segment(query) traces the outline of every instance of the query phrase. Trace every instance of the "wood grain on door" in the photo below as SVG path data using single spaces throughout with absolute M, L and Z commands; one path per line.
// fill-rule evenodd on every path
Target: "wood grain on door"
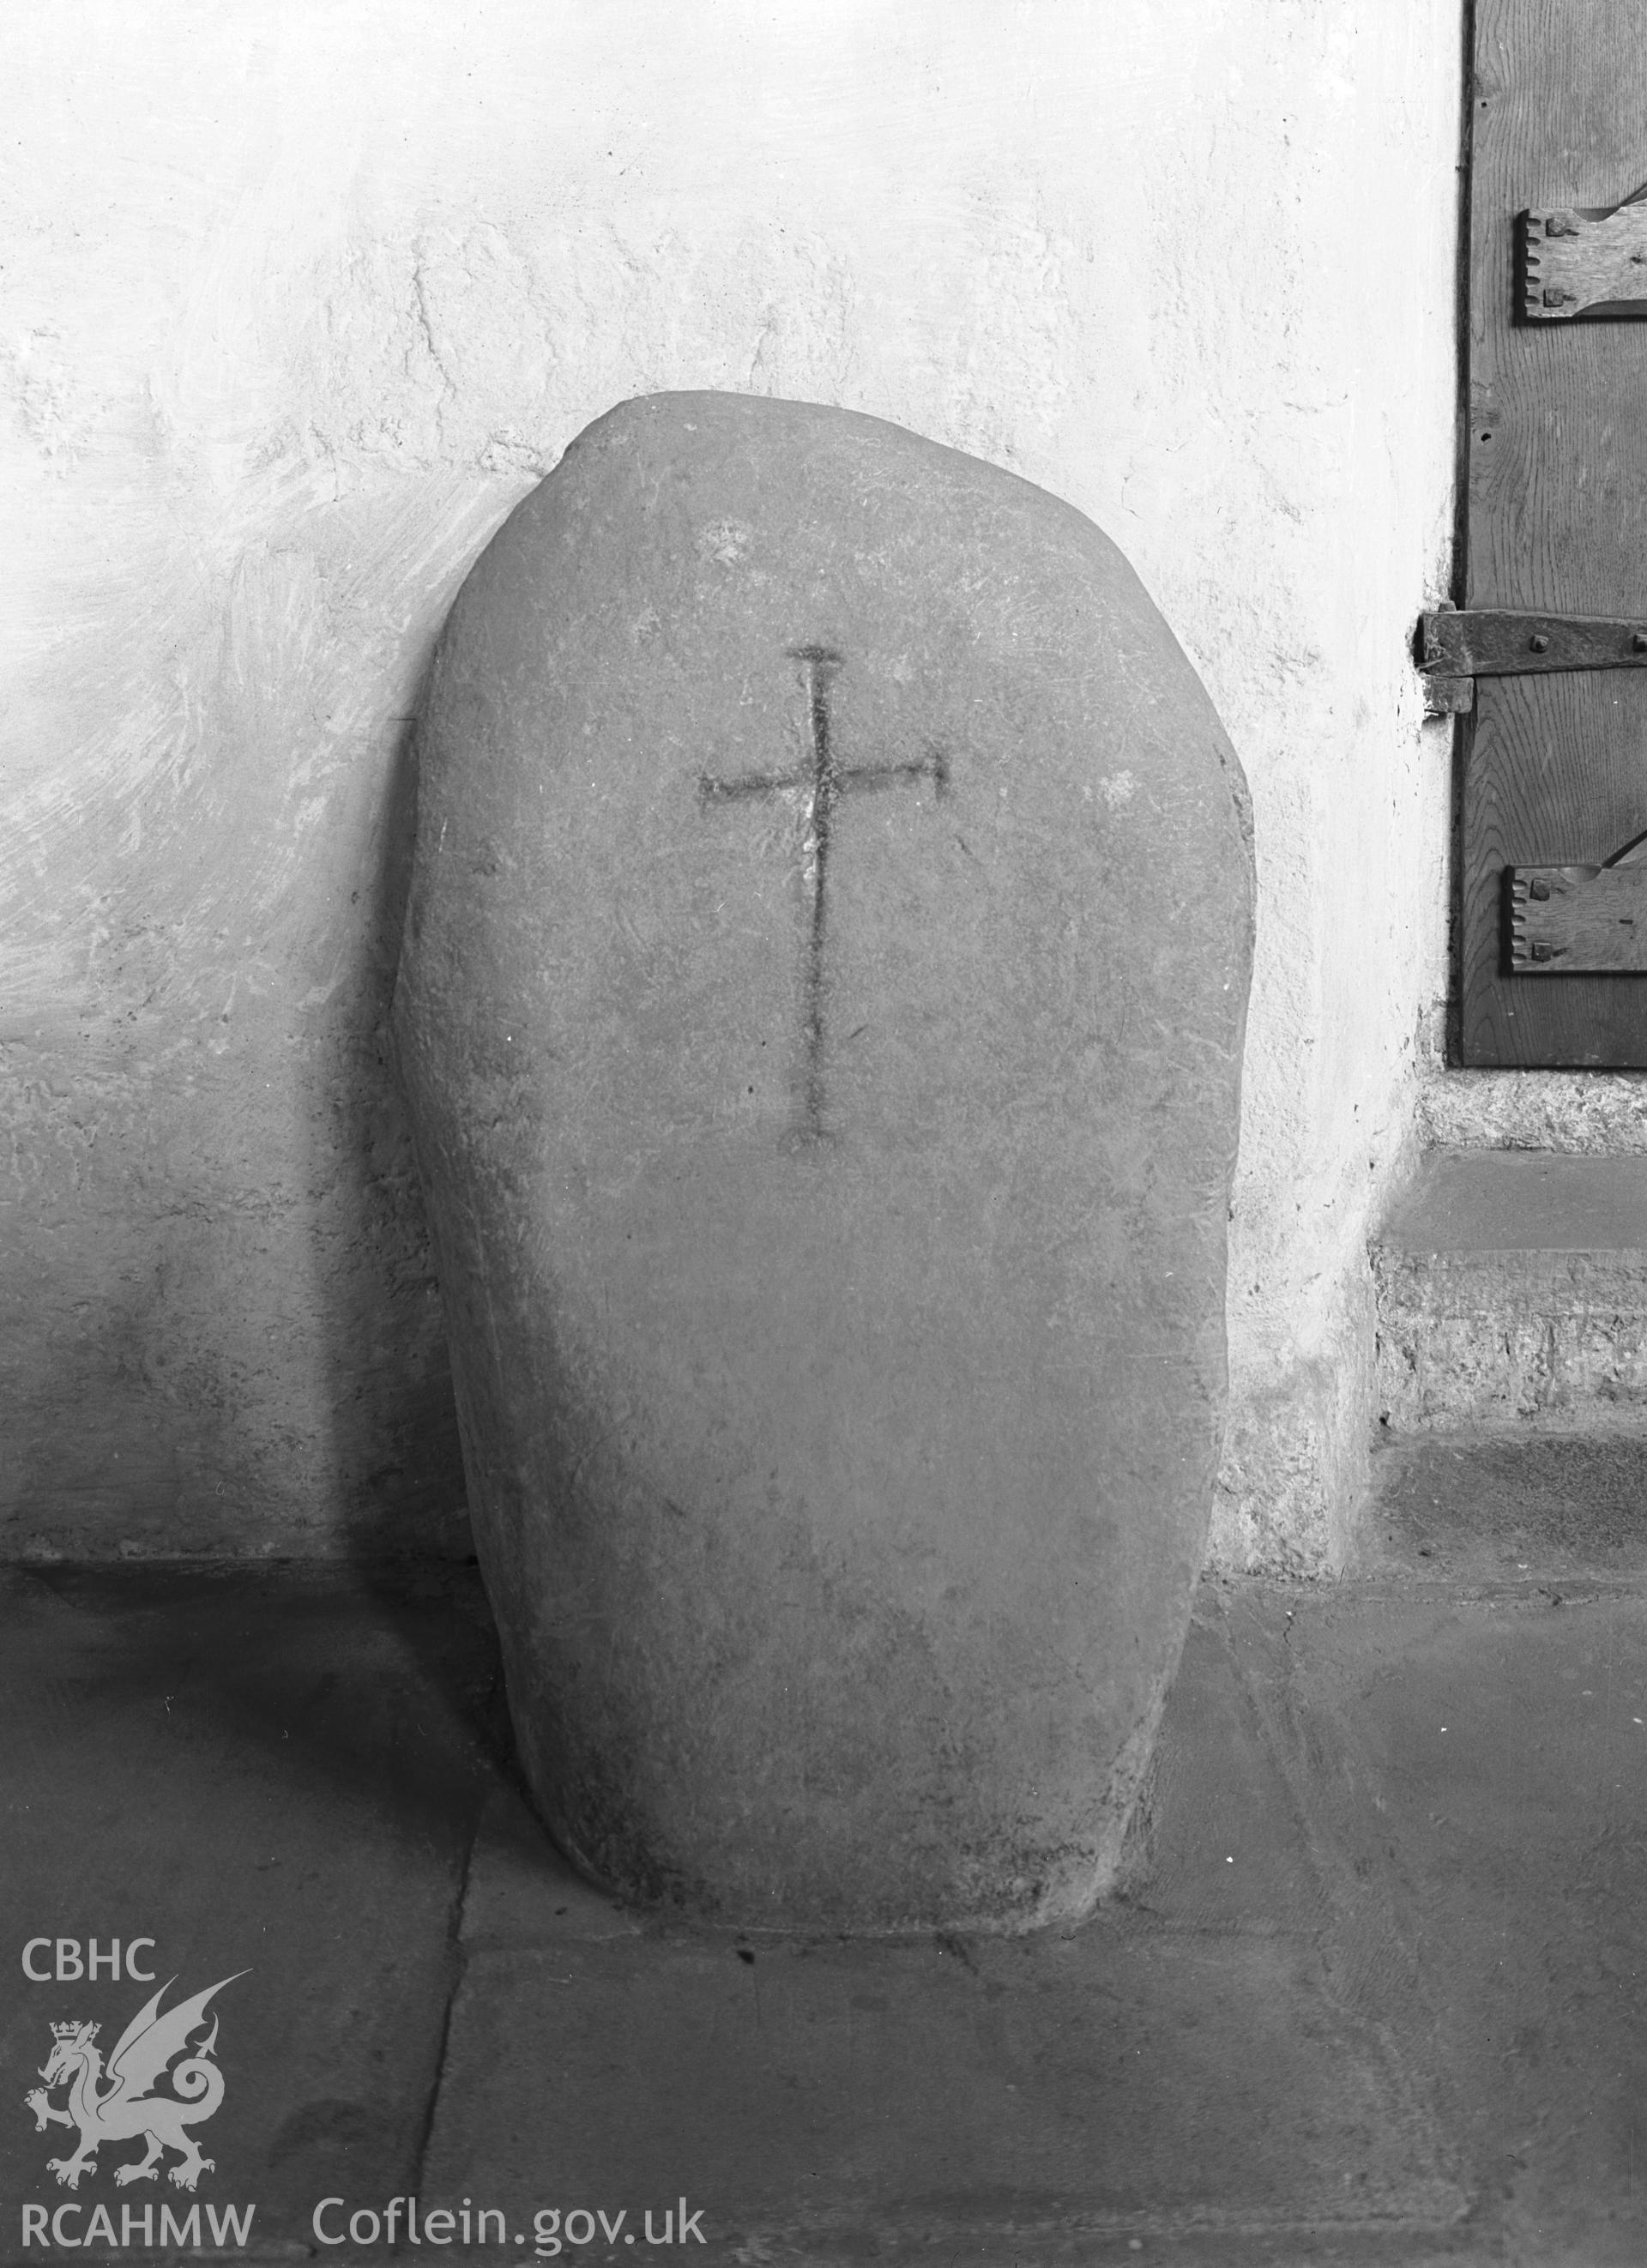
M 1621 207 L 1647 180 L 1647 47 L 1636 0 L 1477 0 L 1471 114 L 1465 607 L 1624 619 L 1647 608 L 1647 323 L 1602 306 L 1561 322 L 1526 318 L 1517 253 L 1522 214 Z M 1582 666 L 1577 670 L 1478 677 L 1473 714 L 1464 720 L 1461 897 L 1461 1047 L 1467 1065 L 1647 1068 L 1647 970 L 1552 974 L 1513 955 L 1514 869 L 1603 867 L 1647 828 L 1647 671 Z

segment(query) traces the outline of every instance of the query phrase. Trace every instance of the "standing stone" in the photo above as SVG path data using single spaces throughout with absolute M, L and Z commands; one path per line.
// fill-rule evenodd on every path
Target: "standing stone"
M 1184 1633 L 1208 1521 L 1224 1390 L 1225 1235 L 1250 954 L 1252 875 L 1240 766 L 1190 665 L 1115 547 L 1070 505 L 994 468 L 869 417 L 791 401 L 687 393 L 629 401 L 594 423 L 513 513 L 467 579 L 442 640 L 421 730 L 420 829 L 396 1014 L 449 1321 L 478 1550 L 498 1619 L 523 1768 L 557 1841 L 615 1890 L 744 1925 L 839 1929 L 1018 1928 L 1083 1914 L 1106 1888 Z

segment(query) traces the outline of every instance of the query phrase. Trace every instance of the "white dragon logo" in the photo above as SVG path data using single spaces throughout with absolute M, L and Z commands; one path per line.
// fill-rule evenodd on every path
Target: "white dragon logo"
M 72 2156 L 48 2161 L 59 2183 L 76 2189 L 82 2173 L 96 2173 L 94 2154 L 101 2144 L 143 2136 L 148 2146 L 144 2157 L 119 2165 L 114 2176 L 117 2185 L 155 2177 L 165 2147 L 179 2151 L 182 2161 L 169 2168 L 169 2178 L 178 2188 L 194 2191 L 202 2172 L 215 2169 L 187 2129 L 210 2117 L 222 2102 L 225 2082 L 212 2058 L 218 2022 L 213 2018 L 210 2036 L 170 2073 L 176 2096 L 147 2092 L 203 2022 L 205 2005 L 232 1976 L 159 2015 L 159 2005 L 173 1979 L 161 1987 L 126 2028 L 107 2061 L 107 2091 L 100 2091 L 104 2071 L 101 2051 L 94 2045 L 99 2025 L 76 2021 L 53 2024 L 54 2047 L 39 2075 L 46 2083 L 23 2098 L 42 2133 L 49 2123 L 80 2128 L 80 2141 Z M 49 2090 L 66 2082 L 70 2089 L 68 2109 L 58 2109 L 48 2102 Z

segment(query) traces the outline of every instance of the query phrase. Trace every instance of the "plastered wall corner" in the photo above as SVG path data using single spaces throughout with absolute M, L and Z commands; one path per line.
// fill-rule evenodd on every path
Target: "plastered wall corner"
M 1376 1418 L 1372 1292 L 1370 1273 L 1358 1268 L 1344 1278 L 1327 1343 L 1269 1379 L 1236 1381 L 1217 1481 L 1206 1560 L 1210 1572 L 1319 1578 L 1338 1572 L 1350 1555 L 1357 1517 L 1365 1497 Z

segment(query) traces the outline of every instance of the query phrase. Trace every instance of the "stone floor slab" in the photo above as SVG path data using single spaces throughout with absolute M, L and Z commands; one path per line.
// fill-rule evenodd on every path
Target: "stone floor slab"
M 878 1944 L 721 1936 L 627 1922 L 603 1900 L 533 1874 L 531 1822 L 495 1808 L 477 1846 L 466 1904 L 466 1964 L 423 2182 L 430 2196 L 511 2194 L 516 2220 L 539 2207 L 627 2213 L 624 2258 L 673 2257 L 643 2240 L 682 2195 L 735 2257 L 769 2260 L 915 2254 L 1052 2258 L 1074 2246 L 1189 2242 L 1441 2242 L 1467 2207 L 1444 2140 L 1385 2028 L 1344 1999 L 1327 1948 L 1330 1899 L 1246 1687 L 1242 1630 L 1210 1594 L 1176 1691 L 1154 1790 L 1145 1883 L 1075 1933 Z
M 558 2258 L 586 2264 L 687 2258 L 762 2264 L 915 2258 L 965 2268 L 1167 2259 L 1179 2268 L 1503 2263 L 1505 2268 L 1623 2268 L 1647 2255 L 1647 1599 L 1627 1580 L 1372 1577 L 1320 1587 L 1205 1583 L 1123 1897 L 1072 1934 L 873 1943 L 721 1935 L 667 1926 L 620 1908 L 559 1861 L 516 1793 L 496 1713 L 495 1646 L 473 1583 L 392 1594 L 345 1571 L 17 1571 L 0 1580 L 0 1881 L 14 1937 L 0 2009 L 0 2261 L 38 2261 L 71 2248 L 20 2247 L 21 2207 L 122 2209 L 257 2200 L 250 2258 L 431 2259 L 430 2213 L 502 2213 L 449 2255 L 477 2264 L 536 2257 L 540 2214 L 560 2213 Z M 196 2195 L 116 2188 L 120 2144 L 76 2193 L 57 2187 L 23 2098 L 64 2018 L 96 2019 L 108 2044 L 154 1984 L 25 1979 L 24 1943 L 154 1937 L 153 1969 L 181 1995 L 225 1977 L 215 2052 L 228 2091 L 202 2143 L 217 2164 Z M 329 2194 L 378 2235 L 320 2243 L 311 2214 Z M 383 2241 L 384 2206 L 415 2196 L 418 2242 Z M 133 2259 L 93 2242 L 77 2258 Z
M 233 1569 L 12 1572 L 1 1580 L 4 1911 L 11 1922 L 0 2032 L 0 2259 L 20 2240 L 22 2205 L 82 2205 L 61 2229 L 83 2239 L 100 2203 L 119 2237 L 122 2206 L 184 2213 L 192 2202 L 257 2201 L 254 2239 L 305 2254 L 314 2199 L 346 2184 L 410 2188 L 430 2111 L 454 1962 L 454 1924 L 474 1819 L 496 1771 L 489 1747 L 496 1655 L 475 1585 L 458 1576 L 418 1597 L 379 1594 L 347 1572 Z M 142 2154 L 142 2143 L 105 2144 L 94 2175 L 67 2191 L 47 2169 L 76 2139 L 60 2125 L 41 2135 L 20 2103 L 51 2049 L 53 2022 L 96 2020 L 105 2054 L 158 1985 L 176 1978 L 165 2005 L 232 1975 L 214 2005 L 225 2099 L 199 2141 L 217 2167 L 193 2198 L 159 2180 L 117 2188 L 114 2168 Z M 41 1935 L 30 1965 L 56 1970 L 55 1940 L 97 1940 L 106 1970 L 111 1940 L 153 1940 L 137 1961 L 155 1982 L 109 1977 L 34 1983 L 22 1974 L 22 1948 Z
M 1401 2029 L 1410 2057 L 1431 2073 L 1435 2107 L 1500 2230 L 1507 2259 L 1622 2268 L 1647 2256 L 1647 1607 L 1638 1594 L 1553 1583 L 1474 1598 L 1438 1585 L 1327 1597 L 1295 1623 L 1290 1741 L 1309 1793 L 1312 1827 L 1364 1902 L 1376 1900 L 1385 1959 L 1364 1977 L 1359 2001 Z M 1348 1942 L 1369 1941 L 1352 1919 Z

